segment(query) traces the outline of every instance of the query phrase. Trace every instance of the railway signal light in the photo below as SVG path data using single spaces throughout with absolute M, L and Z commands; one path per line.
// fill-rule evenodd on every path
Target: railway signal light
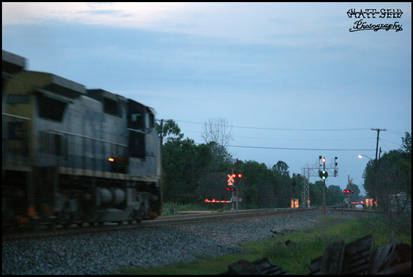
M 110 158 L 109 156 L 108 161 L 113 163 L 115 160 L 115 158 L 111 157 Z
M 328 172 L 325 170 L 320 170 L 319 173 L 320 179 L 321 177 L 324 181 L 328 176 Z
M 326 163 L 326 158 L 324 157 L 321 158 L 322 163 L 326 164 L 324 163 Z
M 351 193 L 351 190 L 346 189 L 342 191 L 344 192 L 342 193 Z
M 231 174 L 227 174 L 228 179 L 227 181 L 227 185 L 229 186 L 233 186 L 236 179 L 240 179 L 244 176 L 240 173 L 237 174 L 233 173 Z

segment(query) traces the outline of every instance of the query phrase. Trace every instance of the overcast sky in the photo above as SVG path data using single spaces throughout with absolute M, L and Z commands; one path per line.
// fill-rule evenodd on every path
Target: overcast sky
M 349 175 L 364 193 L 362 173 L 369 158 L 357 159 L 358 152 L 374 158 L 377 133 L 370 128 L 386 128 L 380 135 L 380 146 L 384 152 L 399 148 L 405 131 L 411 132 L 411 3 L 404 2 L 324 3 L 167 3 L 30 3 L 2 2 L 2 49 L 27 58 L 29 70 L 49 72 L 83 84 L 88 88 L 101 88 L 133 99 L 154 108 L 158 119 L 174 119 L 186 136 L 201 144 L 202 123 L 210 119 L 224 118 L 232 126 L 232 140 L 228 149 L 235 159 L 261 161 L 269 167 L 281 160 L 289 165 L 291 173 L 302 173 L 302 167 L 315 165 L 319 155 L 326 156 L 328 165 L 337 155 L 339 166 L 339 176 L 327 178 L 327 185 L 338 185 L 344 189 Z M 360 18 L 367 24 L 398 24 L 403 30 L 367 30 L 351 32 L 359 18 L 348 18 L 349 9 L 363 10 L 368 9 L 392 9 L 402 11 L 401 18 L 379 18 Z M 234 146 L 248 146 L 265 148 L 243 148 Z M 305 149 L 300 151 L 274 148 Z M 333 151 L 308 149 L 338 149 Z M 311 183 L 320 178 L 311 177 Z

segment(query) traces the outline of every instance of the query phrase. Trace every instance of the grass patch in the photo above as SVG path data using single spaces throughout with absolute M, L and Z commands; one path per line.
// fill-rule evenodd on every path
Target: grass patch
M 298 231 L 254 241 L 250 241 L 240 244 L 243 250 L 241 254 L 221 256 L 222 257 L 208 257 L 204 256 L 198 257 L 196 261 L 188 263 L 177 263 L 163 267 L 153 268 L 146 268 L 140 267 L 136 268 L 128 267 L 121 268 L 116 274 L 177 274 L 181 275 L 204 274 L 219 274 L 227 271 L 228 265 L 241 259 L 252 261 L 266 257 L 274 264 L 281 267 L 290 274 L 309 274 L 308 266 L 312 260 L 322 255 L 324 248 L 328 243 L 339 240 L 343 240 L 348 243 L 368 234 L 372 234 L 377 248 L 381 247 L 388 243 L 390 239 L 394 242 L 403 242 L 411 244 L 411 227 L 406 228 L 402 228 L 384 216 L 373 216 L 347 219 L 338 216 L 334 217 L 329 216 L 321 218 L 320 222 L 313 228 L 306 228 Z M 400 220 L 401 224 L 408 224 L 410 227 L 410 217 L 404 220 Z M 286 245 L 287 240 L 291 241 Z
M 119 272 L 113 273 L 116 274 L 149 275 L 210 275 L 214 275 L 222 273 L 226 271 L 228 265 L 237 261 L 240 259 L 255 259 L 255 255 L 226 255 L 228 256 L 215 257 L 199 256 L 197 260 L 193 262 L 187 263 L 182 262 L 176 263 L 172 265 L 164 267 L 148 268 L 139 267 L 133 268 L 130 267 L 126 268 L 122 268 Z

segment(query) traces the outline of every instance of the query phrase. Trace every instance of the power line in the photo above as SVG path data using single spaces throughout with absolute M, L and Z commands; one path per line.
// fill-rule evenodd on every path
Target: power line
M 335 140 L 333 141 L 341 140 L 348 141 L 349 139 L 360 140 L 368 140 L 377 139 L 374 137 L 353 137 L 347 138 L 339 137 L 341 138 L 333 137 L 327 137 L 329 138 L 321 137 L 323 138 L 318 137 L 314 138 L 288 138 L 289 141 L 293 140 L 296 141 L 301 141 L 318 140 L 316 141 L 324 140 L 322 141 L 331 140 Z M 284 136 L 283 138 L 277 137 L 279 138 L 271 137 L 259 137 L 241 136 L 235 135 L 235 138 L 244 138 L 251 139 L 270 140 L 284 140 L 285 138 Z
M 254 129 L 270 130 L 279 131 L 353 131 L 368 130 L 368 128 L 356 128 L 338 129 L 319 129 L 313 128 L 315 129 L 307 128 L 298 129 L 290 128 L 272 128 L 256 127 L 238 126 L 234 125 L 230 125 L 228 126 L 237 128 Z
M 375 149 L 349 149 L 329 148 L 290 148 L 278 147 L 274 147 L 254 146 L 246 146 L 232 145 L 228 145 L 228 147 L 246 148 L 263 149 L 285 150 L 301 150 L 299 151 L 306 150 L 326 151 L 375 151 Z
M 233 125 L 229 125 L 227 126 L 236 128 L 253 129 L 271 130 L 278 131 L 353 131 L 370 130 L 370 128 L 351 128 L 333 129 L 329 129 L 321 128 L 323 129 L 311 128 L 273 128 L 263 127 L 243 126 Z M 180 122 L 192 124 L 202 125 L 205 123 L 188 121 L 179 120 L 175 120 L 175 121 Z
M 402 136 L 404 136 L 406 132 L 409 132 L 407 131 L 403 131 L 391 129 L 387 129 L 388 132 L 394 134 L 398 134 L 396 135 L 402 134 Z
M 384 138 L 380 138 L 383 140 L 389 143 L 391 143 L 395 145 L 399 146 L 402 144 L 400 143 L 396 143 L 390 140 Z
M 321 141 L 319 140 L 326 141 L 333 141 L 331 140 L 337 141 L 342 140 L 340 141 L 357 140 L 370 140 L 377 139 L 374 137 L 351 137 L 347 138 L 339 137 L 340 138 L 334 137 L 327 137 L 329 138 L 324 137 L 320 138 L 321 137 L 313 138 L 288 138 L 289 141 L 305 141 L 314 140 Z M 237 135 L 232 135 L 233 139 L 237 139 L 242 138 L 258 140 L 283 140 L 287 137 L 256 137 Z M 199 130 L 189 129 L 185 129 L 185 133 L 192 132 L 198 134 L 201 132 Z

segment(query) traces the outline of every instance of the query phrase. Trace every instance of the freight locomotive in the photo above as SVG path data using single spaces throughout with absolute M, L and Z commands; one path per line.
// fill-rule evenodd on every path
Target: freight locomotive
M 41 223 L 52 224 L 59 223 L 64 225 L 87 222 L 94 223 L 136 221 L 154 218 L 161 214 L 161 196 L 160 142 L 155 126 L 155 111 L 151 108 L 133 100 L 102 89 L 87 89 L 83 85 L 50 73 L 25 70 L 26 58 L 2 50 L 2 211 L 3 225 Z

